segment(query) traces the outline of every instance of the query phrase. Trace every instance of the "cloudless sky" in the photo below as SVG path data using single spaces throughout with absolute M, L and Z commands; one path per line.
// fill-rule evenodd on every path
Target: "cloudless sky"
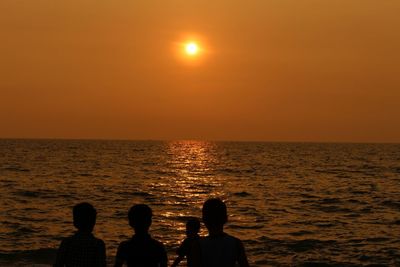
M 39 138 L 173 139 L 297 141 L 400 142 L 400 0 L 254 0 L 250 1 L 234 0 L 199 1 L 183 0 L 145 0 L 141 1 L 121 0 L 0 0 L 0 137 Z M 185 56 L 179 45 L 190 37 L 197 40 L 202 50 L 194 60 Z

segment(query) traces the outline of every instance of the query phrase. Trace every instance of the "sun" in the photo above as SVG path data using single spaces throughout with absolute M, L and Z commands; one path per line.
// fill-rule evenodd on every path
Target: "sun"
M 189 56 L 193 56 L 199 53 L 199 47 L 197 43 L 193 42 L 189 42 L 185 44 L 185 50 L 186 54 L 191 55 Z
M 204 63 L 210 55 L 210 48 L 206 38 L 203 36 L 196 34 L 187 34 L 187 33 L 177 37 L 177 41 L 171 43 L 171 49 L 173 49 L 173 52 L 178 60 L 187 65 L 193 66 L 197 66 Z

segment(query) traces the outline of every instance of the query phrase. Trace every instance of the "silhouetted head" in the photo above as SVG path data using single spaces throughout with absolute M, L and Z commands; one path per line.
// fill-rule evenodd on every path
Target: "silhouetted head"
M 209 231 L 212 230 L 222 230 L 223 226 L 227 221 L 227 209 L 225 204 L 221 199 L 217 198 L 211 198 L 213 199 L 208 199 L 204 204 L 202 210 L 202 215 L 203 221 Z
M 193 217 L 188 220 L 186 224 L 186 235 L 189 236 L 197 235 L 199 233 L 200 227 L 200 223 L 199 219 Z
M 128 214 L 129 222 L 130 226 L 134 228 L 136 233 L 143 232 L 148 232 L 150 226 L 152 222 L 152 211 L 150 207 L 144 204 L 138 204 L 131 207 Z
M 95 208 L 90 204 L 85 202 L 78 204 L 73 207 L 73 221 L 74 225 L 78 230 L 86 232 L 92 232 L 93 229 L 96 222 L 96 217 L 97 213 Z

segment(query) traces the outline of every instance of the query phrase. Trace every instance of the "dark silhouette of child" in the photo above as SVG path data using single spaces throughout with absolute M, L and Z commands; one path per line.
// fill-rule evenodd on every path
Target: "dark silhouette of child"
M 135 234 L 129 240 L 121 242 L 118 248 L 115 263 L 115 267 L 119 267 L 126 263 L 128 267 L 166 267 L 168 259 L 165 249 L 162 243 L 152 238 L 148 232 L 152 222 L 152 211 L 150 207 L 144 204 L 139 204 L 131 207 L 128 214 L 129 224 L 134 230 Z
M 96 222 L 96 217 L 97 213 L 94 207 L 88 203 L 81 203 L 73 206 L 73 224 L 78 230 L 75 234 L 62 240 L 57 253 L 56 261 L 54 265 L 56 267 L 106 267 L 106 258 L 105 245 L 103 241 L 95 237 L 92 232 Z
M 202 217 L 208 231 L 209 235 L 205 237 L 200 238 L 199 241 L 194 244 L 192 251 L 193 267 L 233 267 L 237 264 L 241 267 L 249 267 L 248 262 L 242 242 L 238 239 L 224 232 L 224 225 L 227 221 L 227 209 L 225 203 L 221 200 L 217 198 L 213 198 L 207 200 L 204 204 L 202 210 Z
M 200 237 L 198 233 L 199 233 L 200 227 L 200 221 L 196 218 L 191 218 L 187 221 L 186 226 L 186 234 L 187 238 L 184 240 L 180 246 L 177 251 L 178 256 L 173 263 L 171 267 L 176 267 L 186 256 L 187 258 L 187 266 L 190 267 L 192 266 L 191 257 L 190 259 L 191 254 L 190 253 L 193 246 L 194 242 L 198 241 Z

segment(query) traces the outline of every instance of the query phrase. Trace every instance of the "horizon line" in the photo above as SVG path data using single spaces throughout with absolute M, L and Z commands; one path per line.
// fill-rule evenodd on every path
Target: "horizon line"
M 326 144 L 396 144 L 400 144 L 400 142 L 378 141 L 333 141 L 318 141 L 282 140 L 239 140 L 231 139 L 233 140 L 211 139 L 188 138 L 176 139 L 154 139 L 150 138 L 144 139 L 114 138 L 77 138 L 55 137 L 0 137 L 0 140 L 39 140 L 46 141 L 44 140 L 63 141 L 119 141 L 142 142 L 170 142 L 183 141 L 222 142 L 252 143 L 295 143 Z

